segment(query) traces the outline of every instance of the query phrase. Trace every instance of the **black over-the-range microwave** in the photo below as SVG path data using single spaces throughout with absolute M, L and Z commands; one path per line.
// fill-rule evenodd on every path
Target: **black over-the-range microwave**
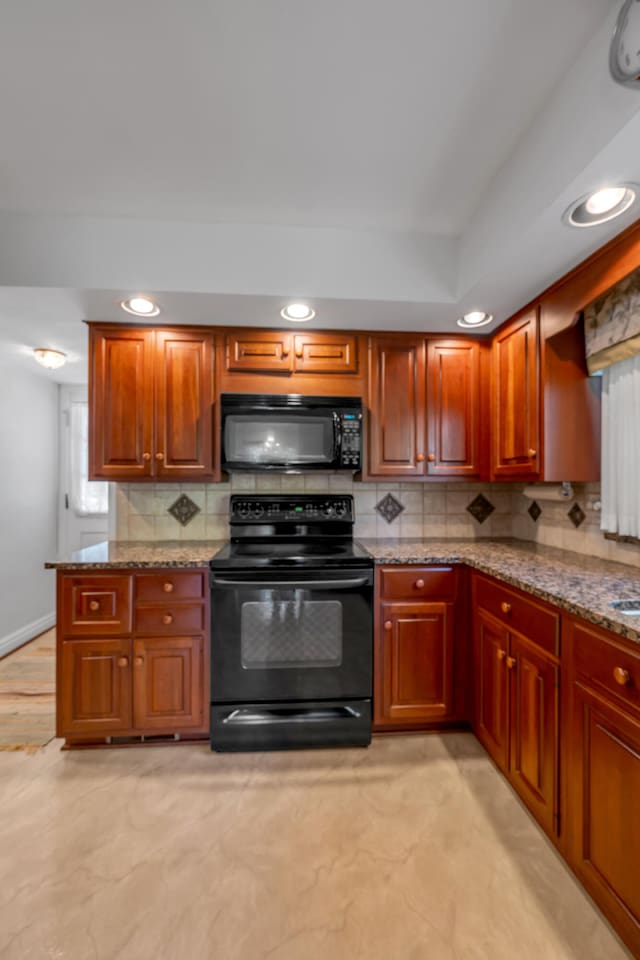
M 361 469 L 362 426 L 362 399 L 353 397 L 317 397 L 297 395 L 259 395 L 226 393 L 221 395 L 221 422 L 222 468 L 227 471 L 267 471 L 289 473 L 317 470 L 341 470 L 353 472 Z

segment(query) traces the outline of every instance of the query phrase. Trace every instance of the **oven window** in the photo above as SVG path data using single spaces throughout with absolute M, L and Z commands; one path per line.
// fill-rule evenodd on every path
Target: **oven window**
M 343 636 L 342 615 L 342 605 L 339 601 L 271 600 L 243 603 L 241 615 L 241 659 L 243 669 L 312 668 L 340 667 L 342 661 Z
M 231 463 L 331 463 L 333 459 L 333 420 L 329 417 L 321 417 L 289 415 L 282 417 L 271 413 L 267 418 L 237 414 L 226 416 L 224 441 L 226 460 Z

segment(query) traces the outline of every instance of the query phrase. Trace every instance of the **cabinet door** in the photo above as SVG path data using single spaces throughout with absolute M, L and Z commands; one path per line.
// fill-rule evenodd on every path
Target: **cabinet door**
M 482 417 L 480 367 L 480 344 L 475 342 L 462 342 L 454 340 L 428 342 L 427 349 L 428 471 L 430 475 L 461 477 L 479 476 L 481 472 L 480 460 L 482 444 L 488 444 L 488 428 Z M 481 438 L 481 425 L 486 429 Z
M 57 736 L 65 738 L 103 736 L 127 731 L 131 725 L 131 686 L 130 639 L 96 639 L 92 640 L 70 640 L 59 643 Z
M 438 602 L 396 603 L 382 604 L 377 661 L 377 694 L 375 708 L 376 724 L 383 725 L 436 721 L 453 713 L 453 604 Z
M 192 331 L 162 330 L 156 333 L 156 389 L 155 404 L 156 422 L 154 460 L 156 476 L 160 479 L 206 480 L 214 477 L 213 460 L 213 377 L 214 347 L 212 334 Z
M 202 637 L 155 637 L 134 639 L 133 689 L 133 723 L 136 730 L 170 733 L 204 726 L 204 670 Z
M 333 373 L 342 374 L 356 373 L 358 368 L 357 347 L 356 337 L 343 335 L 336 333 L 313 333 L 294 336 L 295 372 L 308 373 L 329 374 Z
M 501 624 L 479 607 L 475 616 L 475 707 L 474 724 L 476 735 L 497 764 L 506 773 L 508 765 L 509 727 L 507 668 L 506 661 L 509 639 L 507 630 Z
M 537 308 L 512 323 L 497 335 L 492 344 L 492 424 L 493 430 L 492 473 L 494 477 L 534 479 L 539 475 L 539 425 L 540 421 L 538 335 Z
M 394 476 L 399 477 L 424 476 L 426 459 L 425 400 L 426 359 L 425 342 L 421 339 L 412 340 L 376 338 L 372 340 L 370 353 L 368 447 L 368 472 L 370 476 Z
M 149 478 L 152 472 L 154 345 L 154 331 L 121 328 L 114 330 L 91 327 L 90 337 L 89 430 L 89 479 L 124 481 Z
M 510 707 L 511 727 L 510 750 L 510 779 L 531 811 L 550 835 L 557 830 L 558 744 L 558 703 L 559 667 L 528 642 L 512 634 L 510 640 L 510 656 L 506 661 L 510 679 Z
M 246 371 L 289 374 L 293 370 L 292 338 L 289 334 L 276 331 L 258 331 L 253 330 L 226 335 L 226 369 L 230 371 Z
M 640 956 L 640 819 L 638 815 L 640 799 L 640 721 L 594 693 L 586 683 L 578 681 L 572 684 L 571 726 L 566 746 L 569 754 L 567 823 L 570 863 L 576 873 L 636 956 Z

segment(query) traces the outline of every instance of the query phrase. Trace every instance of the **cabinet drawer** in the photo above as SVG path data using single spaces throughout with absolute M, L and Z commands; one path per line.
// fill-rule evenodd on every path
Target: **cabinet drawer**
M 63 574 L 61 584 L 61 597 L 59 596 L 60 626 L 64 636 L 104 637 L 129 633 L 131 629 L 132 587 L 132 579 L 130 575 L 119 575 L 85 574 L 75 575 Z
M 457 588 L 457 571 L 451 567 L 422 567 L 417 565 L 402 567 L 382 567 L 380 573 L 381 597 L 385 600 L 416 600 L 428 598 L 436 598 L 442 600 L 455 599 Z
M 572 621 L 570 627 L 572 635 L 573 662 L 576 673 L 591 681 L 590 685 L 618 698 L 628 706 L 632 706 L 640 711 L 640 646 L 637 653 L 620 644 L 612 635 L 603 633 L 580 622 Z
M 202 633 L 206 629 L 205 618 L 206 606 L 202 604 L 169 604 L 144 607 L 137 606 L 135 616 L 135 633 L 157 636 L 170 635 L 189 635 Z
M 204 572 L 175 573 L 170 571 L 165 573 L 142 574 L 136 575 L 136 603 L 152 603 L 156 602 L 165 603 L 175 600 L 198 600 L 204 597 L 206 577 Z
M 560 615 L 535 600 L 527 598 L 520 593 L 480 576 L 475 576 L 475 602 L 503 623 L 510 629 L 519 632 L 553 655 L 560 656 Z

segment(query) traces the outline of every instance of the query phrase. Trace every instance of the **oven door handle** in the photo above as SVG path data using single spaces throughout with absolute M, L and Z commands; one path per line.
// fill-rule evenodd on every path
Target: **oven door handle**
M 219 578 L 215 575 L 212 579 L 212 587 L 242 587 L 257 588 L 262 590 L 276 588 L 316 590 L 347 589 L 355 588 L 371 584 L 371 576 L 350 579 L 332 580 L 290 580 L 282 581 L 260 580 L 232 580 Z
M 361 720 L 361 713 L 350 706 L 294 710 L 282 709 L 235 709 L 222 719 L 222 724 L 239 725 L 260 725 L 293 724 L 315 722 L 331 722 L 339 719 L 354 720 Z

